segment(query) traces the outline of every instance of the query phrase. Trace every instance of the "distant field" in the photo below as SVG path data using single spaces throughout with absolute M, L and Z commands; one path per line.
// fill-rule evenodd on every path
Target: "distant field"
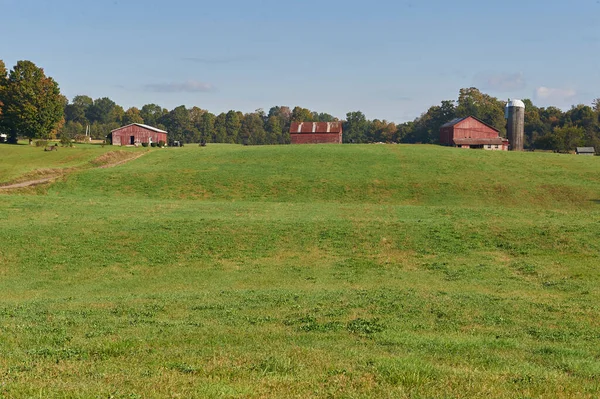
M 359 398 L 597 398 L 600 393 L 600 236 L 600 158 L 553 154 L 488 152 L 416 145 L 273 146 L 257 147 L 213 145 L 149 150 L 139 159 L 104 170 L 88 163 L 114 148 L 94 146 L 70 149 L 72 171 L 51 186 L 0 194 L 0 397 L 139 398 L 186 397 L 233 398 Z M 11 147 L 10 158 L 0 158 L 0 182 L 15 181 L 35 168 L 59 168 L 62 161 L 26 147 L 0 146 L 0 151 Z

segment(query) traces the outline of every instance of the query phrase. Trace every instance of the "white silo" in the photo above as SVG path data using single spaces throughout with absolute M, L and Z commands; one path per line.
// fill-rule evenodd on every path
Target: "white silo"
M 505 117 L 508 121 L 507 128 L 507 137 L 509 141 L 509 149 L 512 151 L 523 151 L 524 145 L 524 134 L 525 112 L 525 105 L 523 101 L 515 99 L 508 102 L 505 108 Z

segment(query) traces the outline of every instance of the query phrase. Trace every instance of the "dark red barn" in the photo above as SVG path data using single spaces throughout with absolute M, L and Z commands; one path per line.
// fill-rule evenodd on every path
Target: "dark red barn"
M 290 128 L 291 144 L 301 144 L 342 143 L 342 122 L 293 122 Z
M 469 117 L 457 118 L 441 126 L 440 131 L 440 144 L 445 145 L 463 148 L 478 148 L 490 150 L 502 150 L 507 151 L 509 143 L 507 139 L 500 137 L 499 130 L 470 115 Z
M 167 143 L 167 132 L 163 130 L 147 125 L 136 123 L 135 123 L 116 129 L 111 132 L 112 138 L 112 145 L 138 145 L 142 143 L 157 143 L 161 141 Z

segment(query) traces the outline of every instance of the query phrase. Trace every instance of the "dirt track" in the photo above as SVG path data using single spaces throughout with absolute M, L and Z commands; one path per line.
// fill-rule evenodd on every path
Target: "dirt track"
M 8 190 L 13 189 L 24 188 L 28 187 L 42 184 L 47 183 L 61 176 L 60 174 L 40 179 L 26 181 L 12 184 L 3 186 L 0 186 L 0 190 Z M 115 167 L 119 165 L 123 164 L 136 159 L 144 155 L 146 153 L 141 153 L 133 157 L 122 160 L 109 164 L 99 166 L 98 168 L 108 168 Z
M 53 177 L 49 177 L 41 179 L 22 182 L 9 185 L 5 186 L 0 186 L 0 190 L 7 189 L 12 189 L 28 187 L 46 183 L 58 177 L 59 176 L 51 176 Z

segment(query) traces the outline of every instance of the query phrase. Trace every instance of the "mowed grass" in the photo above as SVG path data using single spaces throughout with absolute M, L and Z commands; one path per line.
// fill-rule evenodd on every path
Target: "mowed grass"
M 0 397 L 83 397 L 147 398 L 174 397 L 255 398 L 267 397 L 406 398 L 597 397 L 600 392 L 600 276 L 600 158 L 536 153 L 495 153 L 426 146 L 298 146 L 252 147 L 211 145 L 150 151 L 141 158 L 111 169 L 84 169 L 34 194 L 13 192 L 0 195 Z

